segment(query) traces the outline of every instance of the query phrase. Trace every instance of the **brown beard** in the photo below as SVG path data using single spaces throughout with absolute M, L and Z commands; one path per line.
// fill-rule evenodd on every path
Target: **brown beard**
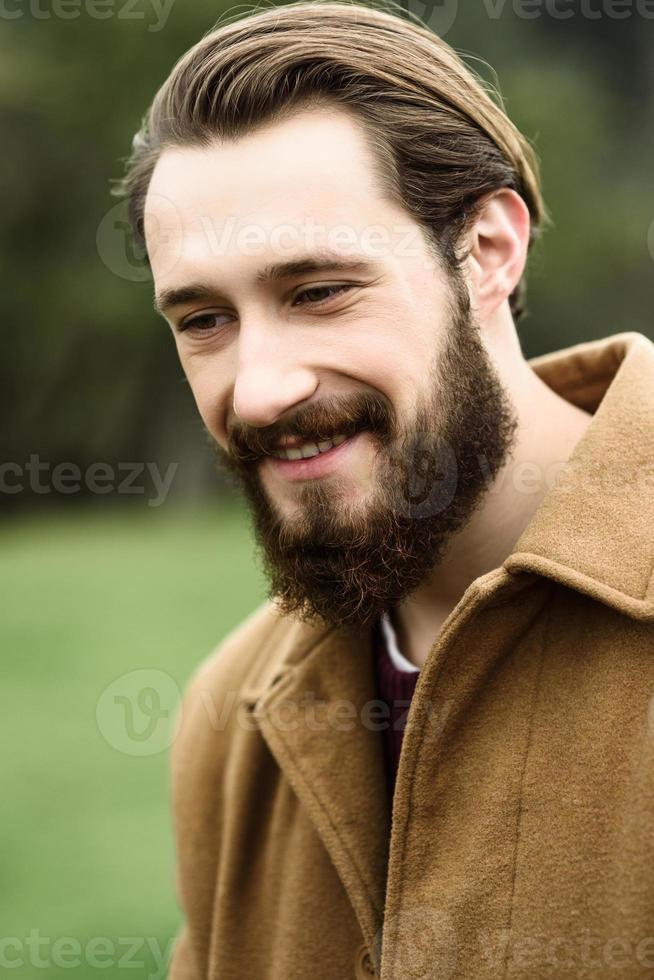
M 468 290 L 458 277 L 451 277 L 450 323 L 445 331 L 442 348 L 431 367 L 431 396 L 418 406 L 412 427 L 400 428 L 393 408 L 383 394 L 367 391 L 298 408 L 292 422 L 258 429 L 236 422 L 228 434 L 228 453 L 212 439 L 219 465 L 235 476 L 249 503 L 252 526 L 269 584 L 268 598 L 274 599 L 281 613 L 309 620 L 318 617 L 330 625 L 364 627 L 411 594 L 440 562 L 453 535 L 466 525 L 514 447 L 518 417 L 481 340 L 478 326 L 471 312 Z M 343 485 L 334 477 L 303 482 L 293 517 L 279 516 L 262 483 L 257 466 L 265 453 L 273 451 L 281 436 L 292 435 L 317 441 L 336 433 L 352 434 L 360 429 L 368 430 L 378 447 L 368 501 L 357 510 L 355 501 L 347 501 Z

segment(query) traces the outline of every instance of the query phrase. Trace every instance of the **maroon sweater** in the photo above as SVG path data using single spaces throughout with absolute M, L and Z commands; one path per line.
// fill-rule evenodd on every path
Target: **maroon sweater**
M 378 696 L 388 707 L 387 721 L 382 730 L 383 745 L 389 795 L 392 800 L 404 729 L 409 707 L 419 675 L 419 671 L 411 672 L 399 670 L 393 663 L 388 652 L 380 622 L 376 621 L 372 631 L 373 659 Z

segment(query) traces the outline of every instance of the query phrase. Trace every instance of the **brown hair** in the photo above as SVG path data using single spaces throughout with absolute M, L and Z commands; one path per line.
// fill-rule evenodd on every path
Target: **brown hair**
M 448 270 L 457 271 L 464 256 L 457 254 L 457 246 L 475 219 L 481 196 L 502 187 L 511 187 L 523 197 L 531 215 L 530 248 L 548 217 L 541 195 L 538 160 L 532 148 L 505 113 L 499 92 L 479 78 L 448 44 L 390 0 L 385 0 L 386 10 L 344 0 L 303 0 L 276 7 L 256 7 L 238 20 L 219 24 L 183 55 L 157 93 L 133 141 L 125 176 L 112 193 L 127 197 L 130 225 L 138 242 L 144 246 L 143 209 L 148 187 L 158 156 L 170 146 L 207 146 L 216 139 L 236 139 L 261 124 L 281 119 L 304 107 L 325 103 L 351 111 L 362 124 L 375 155 L 376 174 L 385 192 L 417 221 Z M 523 278 L 508 299 L 515 320 L 524 313 L 525 282 Z

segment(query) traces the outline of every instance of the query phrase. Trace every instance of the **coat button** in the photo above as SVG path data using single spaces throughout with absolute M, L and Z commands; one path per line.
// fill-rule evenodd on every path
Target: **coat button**
M 376 980 L 377 976 L 374 968 L 373 961 L 367 948 L 364 944 L 357 952 L 355 958 L 355 972 L 356 980 Z

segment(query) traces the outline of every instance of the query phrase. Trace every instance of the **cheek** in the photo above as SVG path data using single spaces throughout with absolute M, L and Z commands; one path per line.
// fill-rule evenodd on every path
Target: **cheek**
M 398 413 L 404 413 L 412 407 L 416 399 L 424 390 L 429 381 L 429 368 L 433 358 L 433 347 L 421 336 L 407 329 L 390 338 L 386 338 L 383 344 L 370 345 L 366 355 L 367 377 L 369 381 L 389 398 Z
M 217 368 L 206 361 L 202 363 L 190 361 L 186 363 L 182 360 L 182 366 L 199 413 L 206 427 L 215 440 L 225 445 L 226 437 L 223 426 L 225 410 L 226 387 L 221 381 Z
M 369 360 L 371 351 L 375 362 L 385 361 L 385 373 L 391 374 L 399 381 L 410 384 L 413 378 L 418 385 L 433 357 L 437 338 L 441 330 L 441 311 L 433 297 L 424 290 L 412 289 L 410 284 L 405 284 L 401 294 L 394 303 L 388 305 L 372 325 L 368 338 L 370 342 L 365 357 Z

